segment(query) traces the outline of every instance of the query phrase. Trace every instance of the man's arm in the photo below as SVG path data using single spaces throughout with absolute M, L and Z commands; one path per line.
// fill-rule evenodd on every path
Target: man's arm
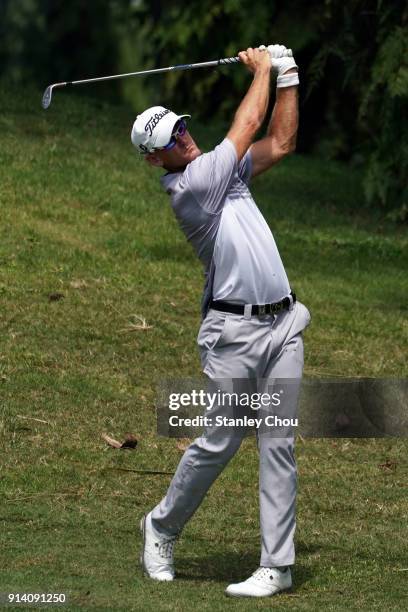
M 296 138 L 298 126 L 298 87 L 296 86 L 278 88 L 276 94 L 276 100 L 268 128 L 266 137 L 254 143 L 250 148 L 252 160 L 252 176 L 255 176 L 268 169 L 279 161 L 288 154 L 294 151 L 296 146 Z M 286 74 L 297 73 L 297 69 L 291 69 Z
M 268 51 L 250 48 L 245 52 L 239 52 L 240 59 L 254 75 L 253 81 L 236 112 L 232 125 L 226 137 L 233 142 L 237 152 L 238 162 L 242 159 L 249 147 L 256 133 L 261 126 L 268 108 L 270 82 L 271 62 Z

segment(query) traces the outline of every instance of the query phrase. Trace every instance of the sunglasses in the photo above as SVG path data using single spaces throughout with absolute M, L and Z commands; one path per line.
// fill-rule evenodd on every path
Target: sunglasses
M 177 142 L 177 138 L 184 136 L 187 130 L 187 126 L 186 121 L 182 120 L 176 123 L 174 131 L 172 133 L 170 140 L 168 144 L 162 147 L 157 147 L 153 150 L 157 151 L 166 150 L 171 150 L 175 146 Z

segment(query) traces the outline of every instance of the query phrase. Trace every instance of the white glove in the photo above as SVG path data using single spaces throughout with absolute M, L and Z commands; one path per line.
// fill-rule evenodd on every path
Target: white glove
M 272 60 L 277 58 L 281 58 L 288 55 L 292 56 L 292 52 L 289 48 L 288 50 L 284 45 L 277 44 L 273 45 L 269 45 L 267 48 L 268 51 L 271 59 L 272 64 L 273 64 Z M 264 44 L 259 48 L 265 48 Z
M 299 80 L 298 73 L 284 74 L 293 68 L 298 68 L 294 59 L 293 54 L 291 49 L 287 49 L 284 45 L 276 44 L 267 46 L 261 44 L 259 48 L 261 50 L 267 48 L 271 59 L 271 67 L 277 74 L 277 88 L 299 85 Z
M 299 80 L 298 73 L 285 74 L 290 70 L 298 67 L 293 57 L 292 50 L 288 49 L 282 45 L 269 45 L 267 48 L 271 58 L 272 67 L 277 73 L 277 88 L 280 88 L 299 85 Z

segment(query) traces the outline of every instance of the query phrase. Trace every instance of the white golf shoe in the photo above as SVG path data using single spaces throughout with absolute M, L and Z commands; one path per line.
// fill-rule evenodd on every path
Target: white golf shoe
M 151 515 L 150 513 L 141 518 L 140 527 L 143 538 L 143 547 L 140 556 L 140 563 L 146 575 L 153 579 L 161 581 L 173 581 L 175 574 L 173 556 L 173 551 L 177 536 L 164 536 L 154 529 L 151 520 Z
M 291 572 L 289 567 L 283 572 L 275 568 L 261 567 L 254 572 L 250 578 L 243 582 L 229 585 L 225 592 L 227 596 L 236 597 L 266 597 L 271 596 L 281 591 L 291 588 L 292 584 Z

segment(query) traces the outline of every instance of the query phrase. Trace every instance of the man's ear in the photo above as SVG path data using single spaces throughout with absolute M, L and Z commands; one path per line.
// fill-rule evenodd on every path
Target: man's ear
M 148 153 L 145 157 L 146 162 L 147 162 L 151 165 L 159 167 L 163 167 L 163 161 L 157 156 L 153 153 Z

